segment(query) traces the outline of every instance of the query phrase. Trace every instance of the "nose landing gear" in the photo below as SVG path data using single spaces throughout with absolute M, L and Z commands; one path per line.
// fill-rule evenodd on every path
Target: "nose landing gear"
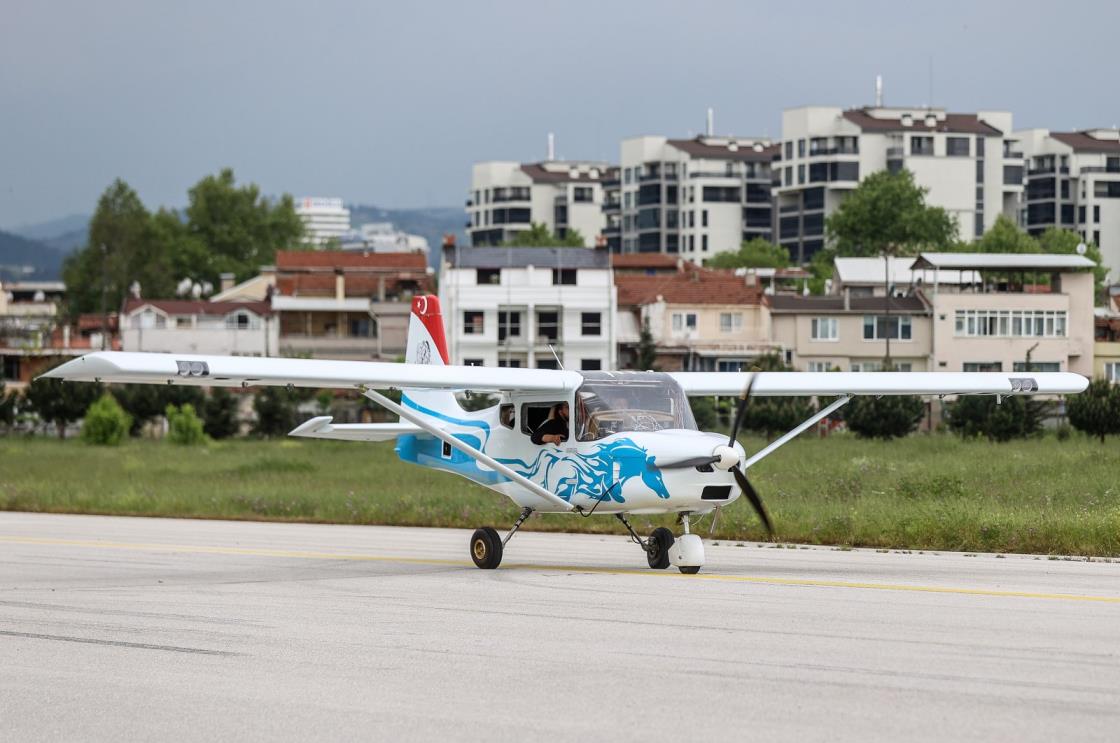
M 656 528 L 646 540 L 640 538 L 623 514 L 619 513 L 615 516 L 629 530 L 631 541 L 641 546 L 646 553 L 649 567 L 655 569 L 664 569 L 674 564 L 683 574 L 697 574 L 704 562 L 704 552 L 702 540 L 699 535 L 690 534 L 689 513 L 682 513 L 681 518 L 684 534 L 675 538 L 671 531 L 664 527 Z

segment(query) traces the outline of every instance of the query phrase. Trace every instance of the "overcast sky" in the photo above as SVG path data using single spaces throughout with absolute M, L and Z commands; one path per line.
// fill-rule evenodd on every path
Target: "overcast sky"
M 20 2 L 12 0 L 0 12 L 0 228 L 92 211 L 99 193 L 118 175 L 134 186 L 149 206 L 185 204 L 187 187 L 227 164 L 268 193 L 332 196 L 387 207 L 461 206 L 473 161 L 487 159 L 539 160 L 545 153 L 546 132 L 555 131 L 560 156 L 617 159 L 619 138 L 641 134 L 687 135 L 703 129 L 706 106 L 714 107 L 717 133 L 779 136 L 781 109 L 806 104 L 851 106 L 872 103 L 875 74 L 883 73 L 887 104 L 916 105 L 929 102 L 931 58 L 933 103 L 955 110 L 1010 109 L 1017 127 L 1082 128 L 1120 122 L 1117 38 L 1120 2 L 934 2 L 919 10 L 900 2 L 581 2 L 308 2 Z

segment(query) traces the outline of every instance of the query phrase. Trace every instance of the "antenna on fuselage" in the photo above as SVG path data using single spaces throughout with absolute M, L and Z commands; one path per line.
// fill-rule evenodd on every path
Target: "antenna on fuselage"
M 550 351 L 553 355 L 560 369 L 560 370 L 564 370 L 563 365 L 558 355 L 553 346 L 549 343 L 548 347 Z

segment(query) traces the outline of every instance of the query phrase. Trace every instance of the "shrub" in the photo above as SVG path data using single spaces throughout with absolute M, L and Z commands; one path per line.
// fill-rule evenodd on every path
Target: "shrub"
M 1103 379 L 1099 379 L 1091 382 L 1085 392 L 1070 397 L 1066 404 L 1069 421 L 1075 428 L 1098 438 L 1104 444 L 1106 434 L 1120 434 L 1120 386 Z
M 816 411 L 811 397 L 763 397 L 753 396 L 749 401 L 743 424 L 744 429 L 762 433 L 769 439 L 787 432 L 801 423 Z M 777 354 L 768 354 L 758 358 L 752 366 L 753 370 L 765 372 L 772 371 L 789 371 L 790 369 Z M 735 398 L 732 408 L 732 417 L 737 408 L 739 400 Z
M 168 385 L 129 384 L 113 387 L 113 393 L 124 410 L 132 416 L 131 435 L 138 436 L 143 425 L 163 415 L 169 405 L 181 406 L 185 404 L 192 404 L 197 411 L 203 400 L 202 388 L 186 385 Z
M 861 438 L 878 438 L 887 440 L 908 435 L 915 430 L 925 413 L 925 404 L 920 397 L 909 395 L 889 395 L 876 398 L 872 396 L 856 396 L 843 407 L 843 415 L 849 429 Z
M 304 391 L 279 387 L 264 387 L 255 394 L 253 404 L 257 419 L 253 428 L 255 434 L 266 437 L 285 436 L 298 424 L 298 406 L 307 396 Z
M 236 435 L 239 430 L 239 421 L 237 415 L 237 401 L 234 395 L 224 388 L 220 387 L 210 389 L 210 394 L 203 402 L 201 407 L 204 432 L 213 439 L 222 439 Z
M 82 418 L 93 403 L 102 393 L 102 386 L 98 384 L 63 382 L 62 379 L 38 377 L 24 390 L 24 399 L 28 407 L 42 422 L 55 424 L 59 438 L 64 438 L 67 425 Z
M 81 439 L 88 443 L 98 445 L 117 446 L 127 436 L 131 423 L 131 416 L 123 410 L 114 397 L 106 392 L 97 400 L 89 406 L 84 419 L 81 431 Z
M 193 406 L 187 402 L 180 406 L 168 405 L 165 410 L 165 414 L 168 420 L 169 428 L 168 438 L 172 443 L 182 445 L 196 445 L 205 443 L 206 437 L 202 422 L 196 414 Z
M 963 395 L 957 401 L 947 406 L 948 422 L 950 429 L 964 438 L 983 436 L 993 441 L 1005 442 L 1015 438 L 1024 438 L 1036 435 L 1041 431 L 1042 415 L 1042 404 L 1021 396 L 1005 396 L 998 404 L 994 395 Z

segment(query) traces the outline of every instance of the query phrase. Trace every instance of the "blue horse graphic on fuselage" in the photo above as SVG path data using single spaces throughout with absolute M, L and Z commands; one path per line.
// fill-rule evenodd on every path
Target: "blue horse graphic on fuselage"
M 659 470 L 650 466 L 655 459 L 643 448 L 627 437 L 599 444 L 589 453 L 563 453 L 553 449 L 542 449 L 531 463 L 518 459 L 496 459 L 570 503 L 574 496 L 584 496 L 593 500 L 604 501 L 610 499 L 622 504 L 625 500 L 621 492 L 629 479 L 639 477 L 659 498 L 668 499 L 669 495 Z

